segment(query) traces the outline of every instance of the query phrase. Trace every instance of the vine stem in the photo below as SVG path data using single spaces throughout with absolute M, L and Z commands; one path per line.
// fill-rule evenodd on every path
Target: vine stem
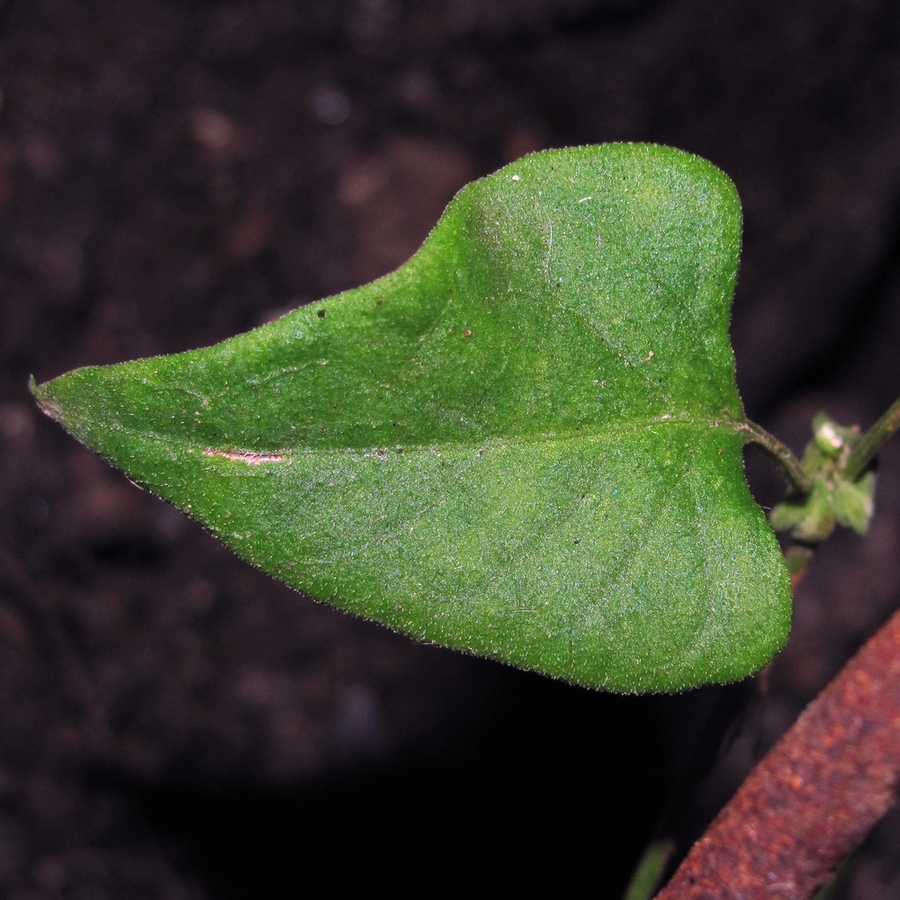
M 777 897 L 804 900 L 814 893 L 894 802 L 900 781 L 900 614 L 899 610 L 839 673 L 753 771 L 692 850 L 656 900 L 772 900 Z
M 646 849 L 632 877 L 623 900 L 651 900 L 662 878 L 667 864 L 676 848 L 676 842 L 670 838 L 661 838 L 650 843 Z
M 856 481 L 862 474 L 886 441 L 900 428 L 900 398 L 898 398 L 881 417 L 857 443 L 851 452 L 844 467 L 844 477 L 851 482 Z
M 801 495 L 808 494 L 812 486 L 812 480 L 803 469 L 800 462 L 790 449 L 784 443 L 757 424 L 748 420 L 740 428 L 747 436 L 748 441 L 756 444 L 768 453 L 781 468 L 788 479 L 795 492 Z

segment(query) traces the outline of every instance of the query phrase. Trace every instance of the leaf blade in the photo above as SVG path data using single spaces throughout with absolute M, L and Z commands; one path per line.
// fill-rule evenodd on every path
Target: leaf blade
M 311 594 L 414 635 L 611 691 L 669 690 L 740 677 L 763 664 L 783 642 L 790 617 L 787 579 L 774 538 L 745 486 L 741 462 L 743 417 L 727 330 L 740 241 L 740 213 L 733 185 L 712 165 L 677 151 L 644 145 L 610 145 L 534 155 L 463 189 L 420 252 L 406 266 L 380 281 L 296 311 L 272 325 L 205 350 L 108 368 L 79 370 L 38 389 L 38 398 L 76 435 L 154 491 L 194 515 L 245 558 Z

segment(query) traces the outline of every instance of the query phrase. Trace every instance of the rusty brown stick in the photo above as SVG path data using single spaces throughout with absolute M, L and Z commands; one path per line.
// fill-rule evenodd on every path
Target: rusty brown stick
M 807 900 L 893 803 L 900 781 L 900 610 L 837 675 L 754 770 L 691 851 L 657 900 Z

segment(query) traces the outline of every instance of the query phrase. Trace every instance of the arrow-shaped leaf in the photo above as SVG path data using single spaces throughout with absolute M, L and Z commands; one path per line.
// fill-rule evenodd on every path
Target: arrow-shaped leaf
M 44 410 L 141 484 L 193 515 L 244 558 L 310 595 L 418 637 L 596 687 L 619 691 L 668 690 L 742 677 L 764 664 L 784 642 L 790 619 L 788 578 L 774 536 L 747 489 L 742 466 L 745 420 L 735 384 L 728 325 L 740 243 L 740 207 L 732 183 L 717 169 L 696 157 L 653 145 L 607 145 L 534 154 L 460 191 L 419 253 L 392 275 L 361 288 L 302 308 L 269 325 L 208 349 L 109 367 L 81 369 L 34 389 Z

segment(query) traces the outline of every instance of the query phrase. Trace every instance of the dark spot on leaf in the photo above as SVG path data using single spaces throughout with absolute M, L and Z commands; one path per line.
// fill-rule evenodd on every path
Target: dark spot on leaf
M 319 318 L 325 318 L 326 314 L 326 310 L 325 309 L 322 309 L 318 310 L 317 314 Z

